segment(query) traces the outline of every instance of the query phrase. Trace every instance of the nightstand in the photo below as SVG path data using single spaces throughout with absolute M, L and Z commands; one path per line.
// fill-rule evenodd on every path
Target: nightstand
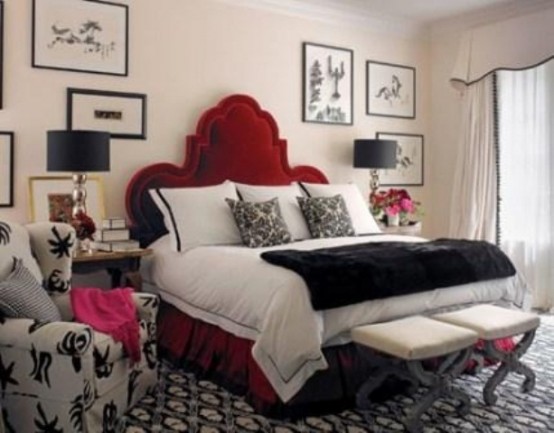
M 142 287 L 142 278 L 139 271 L 141 258 L 152 254 L 152 249 L 138 249 L 118 252 L 112 252 L 94 251 L 90 253 L 79 252 L 73 257 L 72 272 L 76 274 L 84 274 L 104 270 L 111 276 L 111 288 L 121 287 L 124 278 L 126 283 L 141 292 Z
M 384 234 L 394 234 L 414 236 L 419 236 L 421 233 L 422 225 L 420 221 L 415 224 L 404 226 L 389 226 L 378 224 Z

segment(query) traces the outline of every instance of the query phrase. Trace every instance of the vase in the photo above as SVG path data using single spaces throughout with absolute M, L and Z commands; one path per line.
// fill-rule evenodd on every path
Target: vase
M 399 213 L 395 215 L 387 215 L 387 226 L 398 226 L 400 221 Z
M 91 240 L 87 238 L 83 239 L 79 239 L 78 242 L 76 250 L 78 253 L 85 254 L 91 254 L 92 252 Z

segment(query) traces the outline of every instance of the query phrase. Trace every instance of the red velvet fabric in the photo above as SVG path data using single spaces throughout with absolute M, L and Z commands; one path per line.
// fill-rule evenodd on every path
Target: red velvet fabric
M 166 232 L 161 215 L 150 197 L 148 190 L 153 188 L 215 185 L 226 180 L 258 185 L 285 185 L 295 181 L 319 183 L 328 183 L 325 175 L 315 167 L 307 166 L 289 167 L 286 140 L 279 138 L 278 126 L 271 114 L 263 110 L 254 99 L 246 95 L 232 95 L 222 100 L 214 107 L 206 111 L 199 119 L 195 134 L 187 136 L 185 162 L 180 166 L 168 163 L 153 164 L 138 171 L 129 182 L 126 193 L 126 206 L 135 237 L 147 244 Z

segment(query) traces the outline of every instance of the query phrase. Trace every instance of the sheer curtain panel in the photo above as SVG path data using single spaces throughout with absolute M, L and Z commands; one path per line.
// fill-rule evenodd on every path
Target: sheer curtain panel
M 499 105 L 500 173 L 500 207 L 499 212 L 501 236 L 501 246 L 524 274 L 533 290 L 533 306 L 543 309 L 552 309 L 554 305 L 554 202 L 554 136 L 553 132 L 554 118 L 554 63 L 551 61 L 541 66 L 523 71 L 507 71 L 498 73 Z

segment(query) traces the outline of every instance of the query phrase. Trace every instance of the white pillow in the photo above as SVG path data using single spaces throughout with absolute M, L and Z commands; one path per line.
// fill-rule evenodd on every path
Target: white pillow
M 187 248 L 199 245 L 240 244 L 242 243 L 239 231 L 234 220 L 231 210 L 225 201 L 225 198 L 239 200 L 233 182 L 227 181 L 219 185 L 203 187 L 175 188 L 163 188 L 149 190 L 151 196 L 163 215 L 165 225 L 171 236 L 172 249 L 176 251 L 182 251 Z
M 318 184 L 302 183 L 302 186 L 311 197 L 328 197 L 340 194 L 343 198 L 351 218 L 353 227 L 357 235 L 377 233 L 382 233 L 371 213 L 367 204 L 364 200 L 361 193 L 355 184 Z
M 237 190 L 243 201 L 252 202 L 263 202 L 268 201 L 274 198 L 278 199 L 279 204 L 283 218 L 294 240 L 299 240 L 306 239 L 311 237 L 308 227 L 298 204 L 297 197 L 305 196 L 297 183 L 283 186 L 260 186 L 235 183 Z

